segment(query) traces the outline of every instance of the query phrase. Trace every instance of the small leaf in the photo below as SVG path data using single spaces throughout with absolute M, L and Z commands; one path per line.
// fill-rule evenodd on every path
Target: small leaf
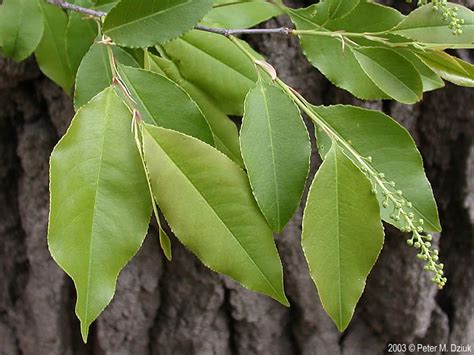
M 323 307 L 341 331 L 345 330 L 351 320 L 357 303 L 364 290 L 366 279 L 380 253 L 383 243 L 384 234 L 376 198 L 371 192 L 371 184 L 361 171 L 351 161 L 334 142 L 315 177 L 309 193 L 303 219 L 302 245 L 309 267 L 311 276 L 316 285 Z
M 389 96 L 402 103 L 411 104 L 415 103 L 421 99 L 423 88 L 422 82 L 419 74 L 415 68 L 410 62 L 393 50 L 381 47 L 359 47 L 354 50 L 354 54 L 362 68 L 376 85 L 385 93 Z
M 60 9 L 41 0 L 40 5 L 43 13 L 44 23 L 44 34 L 35 52 L 37 62 L 42 72 L 66 91 L 69 92 L 72 87 L 74 80 L 74 76 L 69 65 L 67 60 L 66 43 L 67 15 Z
M 474 66 L 471 64 L 449 54 L 444 52 L 419 52 L 415 54 L 433 70 L 444 79 L 458 85 L 468 87 L 474 87 Z
M 164 43 L 173 39 L 192 29 L 210 10 L 212 6 L 212 0 L 183 0 L 165 1 L 141 0 L 138 7 L 136 0 L 123 0 L 109 12 L 105 19 L 103 30 L 105 34 L 112 38 L 116 43 L 128 47 L 147 47 Z
M 84 56 L 88 51 L 97 36 L 98 30 L 97 23 L 90 19 L 85 19 L 85 15 L 75 12 L 70 12 L 66 33 L 66 46 L 67 60 L 72 73 L 76 73 L 81 62 Z M 81 1 L 79 5 L 84 6 L 89 3 L 89 8 L 91 3 L 88 1 Z
M 88 102 L 92 98 L 104 89 L 112 84 L 112 74 L 106 45 L 95 43 L 90 48 L 88 52 L 84 57 L 78 69 L 76 80 L 76 85 L 74 95 L 74 105 L 76 110 Z M 125 65 L 139 67 L 139 65 L 131 55 L 119 47 L 113 45 L 112 49 L 117 62 Z
M 298 109 L 292 100 L 278 87 L 260 80 L 255 88 L 250 91 L 246 99 L 244 117 L 241 132 L 241 146 L 243 157 L 248 173 L 253 192 L 260 208 L 270 225 L 277 231 L 282 230 L 298 207 L 303 191 L 309 170 L 309 161 L 311 153 L 311 147 L 307 131 Z
M 0 8 L 0 37 L 2 37 L 0 41 L 5 56 L 13 58 L 16 61 L 21 61 L 27 58 L 36 48 L 42 37 L 44 29 L 43 19 L 41 10 L 37 0 L 4 0 Z
M 422 158 L 412 138 L 406 130 L 390 117 L 378 111 L 364 109 L 352 106 L 337 105 L 325 107 L 321 106 L 312 106 L 314 112 L 361 156 L 366 158 L 371 157 L 367 163 L 378 173 L 383 174 L 388 189 L 394 194 L 401 190 L 404 198 L 412 204 L 411 208 L 404 206 L 405 210 L 414 214 L 415 220 L 424 219 L 424 231 L 441 231 L 437 208 L 430 184 L 424 172 Z M 403 219 L 396 221 L 390 217 L 395 207 L 392 204 L 382 209 L 385 197 L 381 193 L 381 189 L 377 188 L 377 195 L 381 208 L 381 215 L 385 221 L 392 224 L 398 228 L 402 228 L 405 223 Z M 321 131 L 317 129 L 318 146 L 321 156 L 325 156 L 331 144 L 331 140 Z M 358 164 L 350 153 L 345 151 L 354 162 Z M 389 185 L 392 180 L 395 186 Z
M 224 113 L 231 115 L 242 115 L 245 97 L 248 92 L 255 84 L 257 77 L 254 65 L 241 50 L 227 38 L 221 35 L 199 31 L 191 31 L 180 38 L 164 45 L 163 47 L 168 57 L 175 63 L 183 77 L 213 97 Z
M 451 9 L 457 6 L 457 17 L 464 20 L 464 24 L 461 25 L 462 34 L 453 35 L 453 30 L 449 28 L 449 20 L 443 19 L 441 12 L 435 11 L 431 4 L 420 7 L 412 12 L 397 26 L 391 32 L 414 40 L 419 42 L 435 44 L 460 44 L 468 45 L 474 43 L 474 12 L 460 5 L 447 3 L 447 6 Z
M 279 8 L 270 2 L 260 1 L 246 1 L 244 2 L 240 2 L 230 3 L 223 6 L 214 7 L 203 20 L 204 23 L 221 26 L 228 29 L 237 29 L 253 27 L 273 17 L 279 16 L 282 12 Z
M 159 235 L 160 245 L 163 252 L 168 261 L 172 261 L 172 256 L 171 241 L 167 233 L 160 227 L 159 230 Z
M 283 280 L 282 267 L 270 229 L 253 198 L 246 174 L 234 163 L 224 155 L 212 147 L 196 139 L 175 131 L 149 125 L 145 125 L 144 140 L 145 157 L 156 201 L 177 238 L 211 269 L 229 276 L 240 282 L 250 289 L 270 296 L 283 304 L 288 305 L 283 289 Z
M 76 313 L 81 322 L 81 333 L 86 343 L 89 325 L 96 319 L 113 297 L 116 282 L 119 272 L 139 249 L 146 234 L 151 213 L 151 205 L 146 179 L 137 149 L 130 130 L 131 113 L 112 89 L 108 88 L 79 110 L 66 134 L 54 149 L 51 158 L 51 203 L 48 236 L 49 249 L 54 259 L 73 280 L 77 291 Z
M 207 122 L 199 108 L 186 92 L 180 86 L 163 76 L 146 70 L 123 66 L 119 66 L 119 72 L 121 77 L 137 103 L 140 112 L 145 122 L 153 124 L 162 127 L 175 130 L 195 137 L 209 144 L 214 145 L 212 133 Z
M 240 151 L 239 141 L 237 128 L 235 124 L 219 107 L 215 102 L 214 99 L 201 89 L 185 79 L 181 74 L 174 63 L 167 59 L 148 54 L 150 70 L 160 74 L 165 75 L 185 89 L 185 90 L 197 104 L 204 115 L 211 128 L 216 148 L 221 151 L 241 166 L 244 166 Z

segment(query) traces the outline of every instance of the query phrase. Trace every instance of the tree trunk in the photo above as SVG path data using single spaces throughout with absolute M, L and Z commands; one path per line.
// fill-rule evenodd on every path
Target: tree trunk
M 73 114 L 71 100 L 61 90 L 40 74 L 32 59 L 18 65 L 0 57 L 0 355 L 16 355 L 111 354 L 115 355 L 170 354 L 272 354 L 385 354 L 390 343 L 447 344 L 474 344 L 474 292 L 473 247 L 474 199 L 473 90 L 448 85 L 443 89 L 425 94 L 423 102 L 413 106 L 387 102 L 364 103 L 333 87 L 304 60 L 295 40 L 275 35 L 249 39 L 275 67 L 281 77 L 315 104 L 350 103 L 383 110 L 407 127 L 416 139 L 438 202 L 444 232 L 434 240 L 440 245 L 440 258 L 444 262 L 448 281 L 444 290 L 438 291 L 416 256 L 416 251 L 405 243 L 407 236 L 388 228 L 383 252 L 369 278 L 366 289 L 349 328 L 341 335 L 323 310 L 300 249 L 301 208 L 277 240 L 285 271 L 285 287 L 292 308 L 285 308 L 269 298 L 248 291 L 229 279 L 218 275 L 205 267 L 173 237 L 173 261 L 169 263 L 161 256 L 156 229 L 152 226 L 142 249 L 120 274 L 115 298 L 92 327 L 88 345 L 81 344 L 78 322 L 74 315 L 75 292 L 73 284 L 49 256 L 46 239 L 48 208 L 48 167 L 50 151 L 66 129 Z M 270 22 L 268 26 L 287 25 L 286 19 Z M 315 151 L 312 172 L 320 163 Z

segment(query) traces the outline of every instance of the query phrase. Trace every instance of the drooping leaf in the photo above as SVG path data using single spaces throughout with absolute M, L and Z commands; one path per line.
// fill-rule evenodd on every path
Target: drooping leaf
M 243 162 L 240 151 L 239 141 L 237 128 L 234 123 L 219 107 L 215 102 L 214 99 L 201 89 L 185 79 L 180 73 L 175 64 L 171 61 L 148 53 L 147 57 L 150 70 L 166 76 L 184 88 L 185 90 L 197 104 L 201 110 L 211 128 L 213 135 L 216 148 L 220 150 L 230 158 L 243 167 Z
M 388 183 L 384 184 L 392 193 L 396 194 L 398 190 L 402 192 L 404 198 L 412 204 L 411 208 L 403 206 L 407 213 L 412 212 L 416 220 L 424 219 L 424 230 L 429 231 L 437 231 L 441 230 L 436 204 L 430 184 L 424 172 L 422 158 L 413 140 L 407 131 L 395 121 L 388 116 L 378 111 L 369 110 L 351 106 L 338 105 L 326 107 L 318 106 L 312 106 L 313 111 L 360 155 L 365 158 L 371 157 L 371 162 L 366 161 L 376 172 L 384 175 L 383 179 Z M 385 221 L 394 225 L 399 228 L 403 227 L 406 221 L 402 220 L 396 221 L 390 217 L 395 207 L 391 204 L 386 208 L 382 208 L 385 198 L 378 187 L 377 194 L 381 208 L 381 215 Z M 331 143 L 330 139 L 321 131 L 317 129 L 318 147 L 322 157 L 326 155 Z M 347 150 L 349 157 L 353 158 Z M 391 186 L 392 180 L 395 186 Z M 357 160 L 352 160 L 357 164 Z
M 123 0 L 111 10 L 106 17 L 104 24 L 104 33 L 110 37 L 118 44 L 128 47 L 147 47 L 164 43 L 173 39 L 192 29 L 211 9 L 213 0 L 181 0 L 167 1 L 141 0 L 138 7 L 136 0 Z
M 303 220 L 302 245 L 312 278 L 316 285 L 323 307 L 341 331 L 345 329 L 351 320 L 356 305 L 364 289 L 366 279 L 376 260 L 382 247 L 384 235 L 377 200 L 371 192 L 372 187 L 369 181 L 334 142 L 314 179 L 308 197 Z
M 259 80 L 256 87 L 249 92 L 245 102 L 245 110 L 240 139 L 243 158 L 246 166 L 254 195 L 260 208 L 270 225 L 277 231 L 282 230 L 298 207 L 303 191 L 309 169 L 309 161 L 311 153 L 311 147 L 307 131 L 298 109 L 292 100 L 277 86 Z
M 4 0 L 0 8 L 0 42 L 3 48 L 4 55 L 12 58 L 16 61 L 21 61 L 28 57 L 35 49 L 39 43 L 42 37 L 44 29 L 43 19 L 41 10 L 37 0 Z
M 121 77 L 130 91 L 137 104 L 139 110 L 145 122 L 166 128 L 175 130 L 195 137 L 209 144 L 214 145 L 212 133 L 206 120 L 196 103 L 191 98 L 182 88 L 168 78 L 153 72 L 121 65 L 119 71 Z
M 177 132 L 154 126 L 146 125 L 144 136 L 145 158 L 148 168 L 156 201 L 177 238 L 201 259 L 211 269 L 229 276 L 240 282 L 250 289 L 270 296 L 282 303 L 288 305 L 283 289 L 283 278 L 281 264 L 270 229 L 253 198 L 245 173 L 227 157 L 212 147 L 196 139 Z
M 363 69 L 356 58 L 355 53 L 359 47 L 358 42 L 343 41 L 340 36 L 315 35 L 301 34 L 299 36 L 303 52 L 312 65 L 319 69 L 333 84 L 350 92 L 357 97 L 364 99 L 375 99 L 388 98 L 391 97 L 377 86 Z M 356 33 L 384 31 L 391 28 L 400 22 L 403 16 L 394 9 L 369 2 L 362 2 L 346 16 L 332 21 L 328 20 L 329 10 L 327 2 L 321 2 L 303 9 L 289 10 L 290 17 L 298 30 L 337 31 L 343 30 Z M 367 22 L 367 18 L 372 19 Z
M 172 256 L 171 241 L 167 233 L 160 227 L 159 230 L 159 235 L 160 245 L 163 252 L 168 261 L 172 261 Z
M 474 66 L 456 57 L 450 55 L 444 52 L 420 52 L 422 51 L 416 53 L 417 56 L 433 70 L 444 79 L 457 85 L 469 87 L 474 87 Z
M 77 110 L 105 88 L 111 85 L 112 81 L 112 73 L 108 55 L 107 45 L 96 43 L 92 45 L 79 66 L 76 78 L 76 84 L 74 96 L 74 105 Z M 113 45 L 112 49 L 117 62 L 125 65 L 139 67 L 139 65 L 131 55 L 119 47 Z
M 421 99 L 423 90 L 423 86 L 420 75 L 412 64 L 406 59 L 395 51 L 391 49 L 380 47 L 359 47 L 353 51 L 356 58 L 362 68 L 373 82 L 387 95 L 402 103 L 411 104 L 415 103 Z
M 69 65 L 67 60 L 66 41 L 66 32 L 68 20 L 66 13 L 57 7 L 49 4 L 43 1 L 39 1 L 42 10 L 44 21 L 44 32 L 41 40 L 35 51 L 36 59 L 39 66 L 42 72 L 66 91 L 69 92 L 72 87 L 74 80 L 74 76 Z
M 88 51 L 97 36 L 98 31 L 98 27 L 94 20 L 84 19 L 85 15 L 75 12 L 70 12 L 66 33 L 66 46 L 67 60 L 73 74 L 75 74 L 84 56 Z M 78 2 L 82 6 L 91 7 L 92 3 L 87 0 Z
M 146 179 L 134 141 L 130 131 L 131 113 L 112 89 L 108 88 L 79 110 L 66 134 L 54 149 L 51 159 L 51 205 L 49 221 L 48 242 L 50 251 L 54 259 L 74 281 L 77 293 L 76 313 L 81 322 L 81 332 L 85 342 L 90 324 L 96 319 L 113 297 L 116 281 L 120 271 L 141 246 L 147 230 L 151 212 L 151 205 Z
M 412 63 L 420 75 L 422 82 L 423 88 L 423 92 L 434 90 L 445 86 L 444 82 L 436 72 L 434 71 L 419 58 L 412 50 L 405 48 L 398 48 L 397 53 L 401 55 L 406 59 Z
M 449 21 L 444 19 L 439 11 L 433 11 L 433 7 L 431 4 L 420 7 L 412 12 L 395 28 L 391 32 L 423 43 L 450 44 L 461 44 L 470 45 L 474 43 L 474 12 L 460 5 L 456 5 L 448 3 L 447 6 L 451 8 L 458 7 L 457 16 L 465 21 L 461 26 L 462 34 L 453 35 L 453 31 L 449 27 Z
M 221 35 L 194 30 L 186 34 L 180 38 L 164 45 L 167 56 L 175 63 L 183 77 L 213 97 L 215 101 L 226 114 L 233 115 L 242 115 L 244 100 L 247 93 L 255 84 L 257 77 L 254 65 L 239 48 L 227 38 Z
M 221 26 L 228 29 L 250 28 L 271 18 L 279 15 L 283 12 L 276 6 L 269 2 L 258 0 L 254 1 L 234 2 L 213 8 L 206 16 L 203 20 L 204 23 L 214 25 Z
M 329 2 L 329 18 L 331 19 L 335 19 L 346 16 L 348 14 L 359 4 L 360 0 L 325 0 Z

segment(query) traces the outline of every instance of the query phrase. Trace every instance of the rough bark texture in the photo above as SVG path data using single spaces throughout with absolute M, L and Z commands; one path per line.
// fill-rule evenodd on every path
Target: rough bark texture
M 384 102 L 362 103 L 332 86 L 304 60 L 295 41 L 277 36 L 263 36 L 251 41 L 277 69 L 280 76 L 315 104 L 350 103 L 383 109 L 410 130 L 419 145 L 438 202 L 444 231 L 434 241 L 439 244 L 449 283 L 441 293 L 434 287 L 415 256 L 416 251 L 405 244 L 406 237 L 389 228 L 382 254 L 371 275 L 353 320 L 344 334 L 340 334 L 324 312 L 309 276 L 300 247 L 301 209 L 277 239 L 285 269 L 286 289 L 292 308 L 285 308 L 268 298 L 245 290 L 232 281 L 213 273 L 173 239 L 174 260 L 170 263 L 165 261 L 158 247 L 156 231 L 152 228 L 142 249 L 120 275 L 115 298 L 93 327 L 88 346 L 83 345 L 74 313 L 75 289 L 70 281 L 49 256 L 46 241 L 48 205 L 48 159 L 54 145 L 65 131 L 73 114 L 70 98 L 41 74 L 32 60 L 19 64 L 0 58 L 0 355 L 116 354 L 120 355 L 165 354 L 324 354 L 384 354 L 389 343 L 412 343 L 429 344 L 450 343 L 474 345 L 474 272 L 473 268 L 474 180 L 474 151 L 473 138 L 474 95 L 472 90 L 447 85 L 445 89 L 426 94 L 423 102 L 413 106 Z M 270 22 L 267 26 L 286 25 L 286 19 Z M 313 172 L 320 163 L 313 153 Z

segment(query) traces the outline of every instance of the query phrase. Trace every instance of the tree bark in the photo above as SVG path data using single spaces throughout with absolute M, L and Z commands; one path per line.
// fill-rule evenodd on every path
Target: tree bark
M 66 129 L 73 115 L 71 99 L 39 72 L 33 60 L 17 64 L 0 57 L 0 355 L 16 355 L 111 354 L 115 355 L 170 354 L 282 354 L 385 354 L 389 343 L 450 344 L 474 344 L 474 288 L 473 251 L 474 197 L 473 90 L 449 85 L 438 91 L 427 93 L 421 103 L 411 106 L 390 102 L 361 102 L 330 85 L 303 57 L 295 40 L 276 35 L 248 39 L 275 67 L 281 77 L 315 104 L 350 103 L 383 110 L 408 128 L 417 142 L 438 202 L 443 232 L 435 237 L 448 279 L 445 289 L 438 292 L 416 256 L 416 251 L 405 244 L 406 236 L 388 227 L 383 251 L 368 280 L 366 289 L 349 328 L 341 335 L 323 310 L 308 272 L 300 246 L 301 208 L 277 239 L 285 270 L 285 287 L 292 308 L 285 308 L 269 298 L 248 291 L 229 279 L 210 271 L 173 238 L 173 262 L 167 262 L 160 251 L 156 229 L 152 225 L 143 247 L 120 275 L 115 298 L 92 327 L 88 345 L 82 344 L 77 320 L 74 314 L 75 292 L 73 284 L 49 256 L 46 240 L 48 209 L 48 167 L 50 151 Z M 287 19 L 269 22 L 268 27 L 288 25 Z M 313 151 L 312 172 L 321 163 Z M 460 52 L 461 56 L 472 61 L 472 53 Z

